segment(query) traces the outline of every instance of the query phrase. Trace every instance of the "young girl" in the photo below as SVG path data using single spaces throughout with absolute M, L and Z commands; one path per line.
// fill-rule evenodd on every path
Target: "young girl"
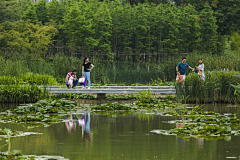
M 205 79 L 204 66 L 203 61 L 200 57 L 199 62 L 199 66 L 196 68 L 202 73 L 197 75 L 199 75 L 199 79 L 205 81 Z
M 69 88 L 72 89 L 73 83 L 73 82 L 75 75 L 74 73 L 71 73 L 71 77 L 69 79 Z

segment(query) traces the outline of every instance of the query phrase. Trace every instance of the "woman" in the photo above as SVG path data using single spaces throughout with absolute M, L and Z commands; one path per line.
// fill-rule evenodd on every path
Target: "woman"
M 90 89 L 90 82 L 91 84 L 90 79 L 90 72 L 94 67 L 94 65 L 90 63 L 88 58 L 86 57 L 85 57 L 83 62 L 82 69 L 82 77 L 83 75 L 86 80 L 87 80 L 88 84 L 88 89 Z M 84 85 L 84 89 L 86 86 L 87 85 Z
M 205 80 L 204 66 L 203 61 L 200 57 L 199 62 L 199 66 L 197 68 L 199 71 L 200 69 L 201 75 L 199 76 L 200 80 L 206 81 Z

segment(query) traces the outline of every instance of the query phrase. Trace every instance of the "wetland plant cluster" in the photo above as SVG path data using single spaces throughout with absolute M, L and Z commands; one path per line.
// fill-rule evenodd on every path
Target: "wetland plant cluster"
M 68 99 L 97 99 L 97 96 L 96 95 L 88 94 L 81 93 L 77 94 L 69 93 L 62 93 L 60 94 L 54 95 L 50 98 L 59 99 L 63 98 Z M 106 99 L 111 100 L 115 99 L 118 100 L 122 100 L 137 99 L 137 94 L 122 94 L 124 95 L 118 94 L 113 94 L 115 95 L 108 94 L 110 95 L 106 95 Z
M 171 123 L 176 123 L 177 128 L 176 128 L 169 130 L 156 130 L 150 131 L 158 134 L 169 135 L 175 135 L 179 136 L 183 138 L 189 138 L 191 137 L 200 138 L 204 137 L 206 139 L 221 139 L 223 138 L 227 140 L 231 139 L 231 137 L 229 136 L 240 135 L 240 130 L 238 130 L 240 126 L 240 119 L 238 119 L 235 115 L 231 117 L 227 115 L 224 115 L 210 111 L 199 110 L 200 106 L 196 106 L 193 110 L 190 111 L 186 110 L 181 110 L 173 112 L 169 112 L 161 113 L 163 115 L 176 116 L 181 118 L 179 120 L 171 121 Z
M 14 124 L 22 123 L 24 127 L 25 126 L 29 128 L 29 127 L 42 126 L 48 126 L 51 124 L 57 123 L 63 121 L 62 116 L 62 115 L 66 115 L 67 113 L 76 109 L 77 107 L 77 103 L 72 101 L 61 99 L 55 100 L 49 99 L 45 99 L 47 100 L 40 100 L 36 103 L 34 104 L 30 104 L 26 106 L 20 106 L 16 109 L 8 110 L 4 113 L 0 115 L 0 118 L 1 122 L 10 123 L 16 123 Z
M 27 84 L 23 86 L 22 86 L 19 84 L 14 84 L 12 85 L 0 85 L 0 103 L 30 103 L 35 102 L 45 96 L 44 91 L 36 85 L 31 85 Z
M 0 76 L 0 103 L 30 103 L 35 102 L 40 99 L 43 99 L 47 94 L 46 90 L 39 88 L 38 85 L 56 85 L 58 84 L 56 80 L 53 76 L 47 75 L 42 75 L 31 73 L 30 72 L 20 76 Z
M 177 91 L 177 99 L 181 101 L 187 97 L 186 102 L 191 103 L 191 102 L 208 103 L 212 102 L 233 103 L 239 103 L 240 101 L 240 97 L 233 93 L 235 93 L 235 88 L 231 85 L 236 85 L 240 84 L 240 72 L 232 71 L 212 71 L 214 72 L 209 72 L 205 73 L 205 81 L 201 81 L 196 74 L 192 73 L 190 74 L 186 77 L 185 86 L 177 85 L 176 89 Z
M 99 114 L 101 114 L 111 116 L 121 116 L 134 113 L 138 111 L 157 111 L 172 111 L 175 109 L 182 109 L 183 107 L 182 105 L 174 101 L 166 99 L 167 98 L 151 98 L 147 101 L 143 101 L 139 100 L 132 102 L 134 103 L 126 104 L 121 104 L 116 102 L 97 105 L 90 108 L 92 111 L 93 112 Z M 90 109 L 87 107 L 83 108 L 87 110 Z
M 25 74 L 20 76 L 0 76 L 0 85 L 9 85 L 18 84 L 22 85 L 29 84 L 46 85 L 58 85 L 58 83 L 56 79 L 53 76 L 49 75 L 43 75 L 35 73 L 29 72 Z

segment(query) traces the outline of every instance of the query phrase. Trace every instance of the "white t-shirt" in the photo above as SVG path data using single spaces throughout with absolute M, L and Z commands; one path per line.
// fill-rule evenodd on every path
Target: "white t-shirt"
M 73 79 L 72 75 L 69 79 L 70 86 L 71 85 L 73 85 Z
M 198 66 L 198 68 L 199 68 L 201 72 L 203 77 L 205 77 L 204 70 L 204 64 L 203 63 Z

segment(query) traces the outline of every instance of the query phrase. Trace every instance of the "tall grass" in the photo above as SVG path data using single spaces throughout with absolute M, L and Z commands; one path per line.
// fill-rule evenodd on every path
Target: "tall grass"
M 231 84 L 236 85 L 240 83 L 240 72 L 230 71 L 212 71 L 214 72 L 210 72 L 206 73 L 206 76 L 205 81 L 201 81 L 196 74 L 192 73 L 187 76 L 186 78 L 185 85 L 184 87 L 180 86 L 177 86 L 177 97 L 180 99 L 184 99 L 185 97 L 189 97 L 185 100 L 188 102 L 207 103 L 215 102 L 234 103 L 239 103 L 239 99 L 238 99 L 237 95 L 234 94 L 235 90 L 235 88 L 231 86 Z
M 26 85 L 22 86 L 18 84 L 13 84 L 15 85 L 0 85 L 0 103 L 28 103 L 35 102 L 40 99 L 43 98 L 44 98 L 43 90 L 36 85 Z
M 160 79 L 168 81 L 173 81 L 176 75 L 175 66 L 180 62 L 183 55 L 168 55 L 159 62 L 153 57 L 149 57 L 147 61 L 138 61 L 135 63 L 132 62 L 130 57 L 128 60 L 123 59 L 119 59 L 116 61 L 108 60 L 103 57 L 89 57 L 90 60 L 95 66 L 91 73 L 91 79 L 93 83 L 140 83 L 147 84 L 152 80 L 160 78 Z M 5 61 L 3 58 L 0 58 L 0 75 L 11 76 L 23 76 L 29 72 L 36 73 L 42 75 L 49 75 L 54 77 L 58 79 L 63 83 L 67 73 L 76 68 L 78 72 L 78 76 L 81 76 L 82 59 L 76 57 L 72 57 L 61 54 L 43 59 L 38 59 L 34 56 L 27 58 L 23 56 L 19 57 L 11 58 Z M 187 62 L 191 67 L 198 65 L 198 59 L 202 58 L 205 65 L 205 70 L 209 71 L 225 69 L 232 70 L 240 70 L 240 60 L 238 54 L 225 54 L 221 56 L 202 54 L 191 54 L 184 56 L 187 58 Z M 187 74 L 191 72 L 190 70 L 187 70 Z
M 57 85 L 58 83 L 56 79 L 52 76 L 48 75 L 42 75 L 34 73 L 31 73 L 29 72 L 21 76 L 0 76 L 0 85 L 6 85 L 19 84 L 23 85 L 26 84 L 30 84 L 45 85 Z

